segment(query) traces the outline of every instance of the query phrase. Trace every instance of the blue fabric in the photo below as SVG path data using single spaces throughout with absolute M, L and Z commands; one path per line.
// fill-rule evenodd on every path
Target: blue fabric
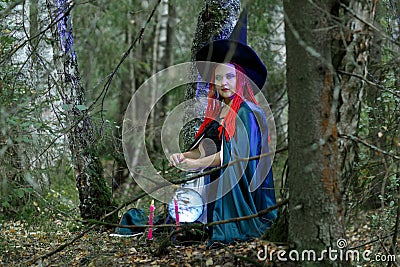
M 145 215 L 143 210 L 141 209 L 132 208 L 125 212 L 122 217 L 120 223 L 122 225 L 146 225 L 149 218 Z M 139 229 L 128 228 L 124 228 L 116 227 L 115 229 L 115 233 L 118 234 L 125 235 L 129 235 L 143 231 L 143 229 L 137 228 Z
M 260 160 L 245 161 L 235 164 L 224 169 L 219 173 L 218 191 L 217 193 L 219 197 L 214 203 L 210 203 L 207 208 L 209 213 L 208 217 L 214 221 L 220 221 L 254 214 L 275 204 L 276 204 L 274 188 L 273 176 L 269 158 L 264 158 Z M 249 102 L 244 102 L 239 109 L 236 121 L 236 131 L 235 136 L 228 142 L 223 136 L 222 145 L 223 165 L 238 158 L 246 158 L 268 152 L 268 134 L 265 114 L 260 108 Z M 209 245 L 216 241 L 226 243 L 230 243 L 236 240 L 245 240 L 260 237 L 270 226 L 277 216 L 277 211 L 275 210 L 260 218 L 257 218 L 213 226 Z
M 138 226 L 143 225 L 147 225 L 148 223 L 149 217 L 145 215 L 145 214 L 144 210 L 135 208 L 131 208 L 123 214 L 122 219 L 121 217 L 120 225 L 125 225 L 129 226 L 138 225 Z M 122 235 L 131 235 L 137 233 L 144 232 L 146 228 L 130 228 L 116 227 L 114 233 Z M 153 221 L 154 225 L 159 224 L 162 218 L 161 214 L 156 216 L 155 215 Z

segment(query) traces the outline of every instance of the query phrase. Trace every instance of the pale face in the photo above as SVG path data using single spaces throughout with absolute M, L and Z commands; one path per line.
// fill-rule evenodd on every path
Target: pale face
M 217 89 L 220 96 L 224 99 L 225 103 L 229 103 L 234 95 L 236 90 L 236 70 L 233 64 L 227 63 L 225 64 L 218 64 L 218 65 L 215 70 L 215 84 Z

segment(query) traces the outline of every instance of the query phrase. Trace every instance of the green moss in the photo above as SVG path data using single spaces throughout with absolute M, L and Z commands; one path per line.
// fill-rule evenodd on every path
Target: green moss
M 272 242 L 281 242 L 286 243 L 288 240 L 288 225 L 287 216 L 286 212 L 282 212 L 281 209 L 278 213 L 278 217 L 274 224 L 266 231 L 262 237 L 262 239 L 268 240 Z

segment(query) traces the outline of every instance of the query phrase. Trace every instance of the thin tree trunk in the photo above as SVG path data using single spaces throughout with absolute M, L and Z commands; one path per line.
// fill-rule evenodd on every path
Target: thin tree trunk
M 165 57 L 166 59 L 166 51 L 168 28 L 168 24 L 169 0 L 162 0 L 157 18 L 156 23 L 155 31 L 153 41 L 153 58 L 152 75 L 153 75 L 167 67 Z M 154 77 L 152 80 L 154 83 L 153 90 L 151 93 L 151 103 L 157 103 L 152 110 L 150 115 L 149 124 L 151 128 L 150 131 L 152 139 L 150 143 L 150 148 L 153 152 L 157 152 L 160 150 L 159 141 L 161 137 L 159 127 L 162 127 L 158 124 L 162 121 L 163 113 L 165 106 L 161 105 L 163 103 L 156 100 L 157 81 Z
M 312 249 L 318 253 L 328 248 L 336 249 L 336 241 L 344 235 L 342 199 L 340 178 L 339 174 L 337 120 L 338 91 L 335 73 L 332 67 L 331 56 L 331 46 L 333 39 L 329 17 L 339 6 L 339 1 L 332 0 L 306 1 L 296 1 L 284 0 L 284 7 L 286 15 L 285 19 L 287 58 L 287 79 L 289 103 L 289 123 L 288 162 L 289 170 L 288 177 L 289 199 L 289 240 L 298 251 L 308 250 Z M 337 266 L 339 262 L 331 262 L 327 256 L 321 264 L 328 266 Z M 312 261 L 298 263 L 302 266 L 315 266 Z
M 122 127 L 124 115 L 127 107 L 132 97 L 136 90 L 136 85 L 135 68 L 134 64 L 135 60 L 140 61 L 141 54 L 130 53 L 128 57 L 127 64 L 128 68 L 127 69 L 128 75 L 125 75 L 121 82 L 121 91 L 118 98 L 119 106 L 119 111 L 117 114 L 116 122 L 121 127 L 115 128 L 114 133 L 117 138 L 117 153 L 115 157 L 116 166 L 115 169 L 115 173 L 113 179 L 113 189 L 115 190 L 125 182 L 129 176 L 129 171 L 124 158 L 121 140 L 122 140 Z M 132 19 L 132 15 L 127 11 L 126 18 L 128 22 L 126 28 L 126 38 L 125 43 L 129 46 L 133 40 L 134 32 L 134 24 Z M 141 43 L 137 45 L 141 48 Z M 131 5 L 133 5 L 133 1 L 131 1 Z M 140 19 L 139 23 L 142 21 Z
M 172 65 L 174 61 L 173 52 L 173 47 L 175 31 L 176 15 L 175 8 L 171 2 L 168 2 L 168 19 L 167 30 L 166 43 L 166 47 L 164 61 L 165 66 L 170 66 Z
M 161 14 L 159 13 L 155 20 L 156 24 L 154 28 L 154 31 L 152 45 L 152 75 L 156 74 L 158 70 L 159 53 L 160 31 L 161 26 L 160 21 Z M 149 127 L 149 132 L 151 139 L 149 143 L 149 150 L 153 152 L 155 151 L 156 141 L 156 132 L 157 132 L 155 124 L 156 120 L 155 115 L 156 117 L 156 104 L 152 109 L 150 114 L 148 123 Z M 151 80 L 153 84 L 152 89 L 150 93 L 150 103 L 156 103 L 157 87 L 157 80 L 155 78 Z
M 376 104 L 377 99 L 381 96 L 382 92 L 381 89 L 369 84 L 366 88 L 365 104 L 369 107 L 373 107 L 368 112 L 369 121 L 368 134 L 368 139 L 371 143 L 385 150 L 386 150 L 386 143 L 385 138 L 380 138 L 379 133 L 381 130 L 382 123 L 385 119 L 385 106 Z M 364 206 L 371 209 L 377 208 L 382 204 L 378 196 L 380 193 L 382 186 L 382 170 L 381 166 L 387 161 L 386 156 L 373 150 L 370 150 L 368 163 L 369 167 L 369 176 L 374 177 L 369 186 L 369 195 L 363 195 L 365 203 Z M 373 31 L 373 35 L 371 43 L 368 72 L 367 79 L 382 85 L 382 80 L 384 79 L 382 71 L 382 52 L 383 39 L 379 31 Z M 382 30 L 379 21 L 375 20 L 380 16 L 384 15 L 378 13 L 383 13 L 382 6 L 377 5 L 374 14 L 377 14 L 374 19 L 374 26 Z M 350 182 L 353 186 L 356 193 L 362 193 L 356 180 L 351 180 Z
M 332 55 L 334 67 L 339 71 L 340 76 L 339 117 L 337 125 L 339 135 L 352 136 L 357 136 L 359 124 L 361 108 L 361 102 L 364 92 L 364 82 L 357 76 L 366 77 L 369 58 L 370 45 L 372 36 L 369 27 L 354 16 L 361 18 L 366 21 L 373 21 L 374 0 L 360 0 L 349 2 L 348 6 L 339 10 L 339 16 L 344 18 L 345 23 L 339 25 L 340 29 L 336 32 L 335 40 L 332 47 L 333 51 Z M 353 168 L 356 158 L 356 146 L 352 140 L 341 138 L 339 140 L 339 167 L 343 184 L 349 185 L 353 176 Z M 350 187 L 346 186 L 347 190 Z
M 154 62 L 155 71 L 157 72 L 165 68 L 166 66 L 166 61 L 167 41 L 169 17 L 169 0 L 162 0 L 160 7 L 159 20 L 158 18 L 159 29 L 158 42 L 156 62 Z
M 37 35 L 39 32 L 38 11 L 38 0 L 30 0 L 29 3 L 29 32 L 30 38 Z M 30 46 L 33 69 L 37 69 L 37 60 L 38 62 L 37 50 L 39 42 L 39 38 L 35 38 L 30 40 Z M 36 80 L 33 82 L 37 82 L 37 78 Z
M 144 47 L 148 46 L 143 42 L 137 43 L 137 47 L 134 52 L 129 55 L 130 62 L 129 73 L 131 88 L 130 88 L 132 96 L 136 92 L 137 88 L 137 82 L 140 81 L 140 73 L 137 74 L 135 70 L 135 62 L 139 62 L 143 60 L 144 52 Z M 132 168 L 136 166 L 140 159 L 139 157 L 140 153 L 139 153 L 143 148 L 140 142 L 135 148 L 133 154 L 132 160 L 129 164 Z M 136 25 L 143 23 L 145 19 L 141 12 L 135 16 Z M 125 113 L 126 109 L 121 107 L 121 113 Z M 133 27 L 130 27 L 130 34 L 133 34 Z M 140 114 L 134 114 L 135 117 L 140 116 Z M 131 105 L 137 105 L 137 103 L 131 103 Z M 133 98 L 132 101 L 136 101 Z M 146 1 L 142 1 L 142 3 L 144 2 Z M 134 119 L 137 120 L 138 118 Z M 129 169 L 128 174 L 129 176 Z M 122 126 L 121 130 L 122 132 Z M 122 125 L 122 121 L 121 124 Z
M 81 217 L 85 219 L 98 219 L 112 208 L 111 194 L 103 176 L 103 167 L 100 161 L 95 142 L 95 129 L 86 110 L 85 103 L 85 93 L 80 81 L 80 75 L 78 69 L 76 53 L 73 48 L 73 44 L 72 27 L 69 12 L 70 7 L 65 0 L 57 0 L 53 5 L 58 8 L 52 12 L 55 18 L 61 20 L 57 24 L 58 30 L 56 36 L 60 39 L 63 57 L 59 58 L 56 63 L 60 74 L 60 84 L 63 91 L 61 96 L 67 113 L 65 117 L 67 125 L 72 128 L 67 133 L 70 148 L 72 156 L 80 202 L 79 206 Z
M 167 21 L 166 22 L 165 37 L 165 41 L 163 39 L 162 43 L 165 42 L 163 52 L 162 63 L 163 67 L 169 67 L 173 65 L 174 61 L 174 43 L 175 27 L 176 15 L 175 8 L 170 0 L 166 0 L 164 4 L 166 9 L 167 9 L 167 13 L 163 15 Z M 161 109 L 159 113 L 160 117 L 165 117 L 167 113 L 168 106 L 173 99 L 168 95 L 164 95 L 161 102 Z

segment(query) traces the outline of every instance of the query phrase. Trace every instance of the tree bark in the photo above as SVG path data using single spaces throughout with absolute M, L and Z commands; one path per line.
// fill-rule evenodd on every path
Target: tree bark
M 65 0 L 58 0 L 53 4 L 58 9 L 51 11 L 55 18 L 60 20 L 57 24 L 58 34 L 55 34 L 59 39 L 61 43 L 61 48 L 63 56 L 58 58 L 56 63 L 58 67 L 60 75 L 60 83 L 62 90 L 61 95 L 66 111 L 65 121 L 70 128 L 67 135 L 72 156 L 80 202 L 79 206 L 81 217 L 85 219 L 98 219 L 105 214 L 112 208 L 112 204 L 110 190 L 105 181 L 103 175 L 103 167 L 100 161 L 95 141 L 95 130 L 85 106 L 85 91 L 81 84 L 79 74 L 76 54 L 73 48 L 73 41 L 71 21 L 69 15 L 70 7 Z
M 287 54 L 287 79 L 289 106 L 288 178 L 289 198 L 289 240 L 298 251 L 314 249 L 317 253 L 328 248 L 336 249 L 336 241 L 344 235 L 341 187 L 339 171 L 337 121 L 338 90 L 331 58 L 332 53 L 331 46 L 333 39 L 329 17 L 340 2 L 335 0 L 303 1 L 284 0 L 284 7 L 286 15 L 285 22 L 285 31 Z M 331 261 L 326 257 L 323 262 L 324 266 L 334 266 L 339 264 Z M 313 266 L 314 262 L 301 262 L 301 266 Z
M 234 28 L 236 22 L 240 14 L 240 0 L 223 0 L 219 1 L 211 0 L 206 0 L 205 5 L 198 18 L 198 22 L 197 27 L 193 41 L 191 52 L 191 60 L 195 62 L 195 56 L 198 50 L 210 41 L 229 38 Z M 188 148 L 194 137 L 201 123 L 200 119 L 196 119 L 188 122 L 182 131 L 183 143 L 184 148 Z M 185 94 L 185 101 L 201 97 L 207 96 L 207 88 L 204 86 L 198 86 L 194 84 L 195 85 L 188 85 Z M 186 106 L 184 119 L 187 121 L 191 118 L 197 117 L 195 115 L 203 114 L 205 110 L 197 110 L 192 106 Z M 196 78 L 189 80 L 196 80 L 197 76 L 197 70 L 193 69 L 191 75 Z
M 382 172 L 382 166 L 386 160 L 384 154 L 378 153 L 374 150 L 370 150 L 369 155 L 369 171 L 368 175 L 374 177 L 368 186 L 369 195 L 365 191 L 365 187 L 359 184 L 358 180 L 350 180 L 351 189 L 358 194 L 362 194 L 361 200 L 365 201 L 364 207 L 372 209 L 380 207 L 381 203 L 379 196 L 381 190 Z M 364 100 L 366 105 L 371 108 L 367 111 L 369 123 L 368 132 L 368 139 L 372 145 L 373 144 L 382 149 L 387 151 L 385 138 L 379 138 L 379 133 L 381 130 L 382 123 L 385 119 L 385 106 L 376 104 L 377 99 L 382 93 L 381 89 L 371 85 L 367 85 Z M 382 49 L 384 42 L 380 32 L 378 31 L 373 31 L 371 40 L 368 73 L 367 79 L 379 84 L 383 84 L 382 65 Z M 379 21 L 376 20 L 378 16 L 383 17 L 385 11 L 377 5 L 373 8 L 376 8 L 374 19 L 374 26 L 384 32 L 380 25 Z
M 333 51 L 332 55 L 334 67 L 339 70 L 340 87 L 339 104 L 338 131 L 339 135 L 350 136 L 358 136 L 361 107 L 361 102 L 364 92 L 365 82 L 358 77 L 367 77 L 368 72 L 367 69 L 369 58 L 370 45 L 372 36 L 369 26 L 359 20 L 356 16 L 366 21 L 373 21 L 374 0 L 359 0 L 357 1 L 350 1 L 347 6 L 339 9 L 338 14 L 345 22 L 339 25 L 339 29 L 335 34 L 335 38 L 332 47 Z M 341 138 L 339 140 L 339 168 L 341 172 L 341 178 L 347 189 L 350 188 L 349 185 L 353 176 L 353 168 L 356 158 L 356 146 L 352 140 Z
M 168 26 L 171 21 L 169 18 L 169 12 L 170 10 L 169 5 L 169 0 L 162 0 L 160 5 L 159 12 L 157 17 L 153 39 L 152 64 L 152 75 L 153 75 L 169 66 L 167 64 L 167 58 L 172 56 L 166 52 L 172 53 L 172 51 L 169 47 L 167 50 L 167 44 L 168 34 L 172 34 L 172 33 Z M 157 103 L 152 110 L 149 117 L 149 131 L 151 138 L 149 142 L 149 149 L 157 157 L 159 157 L 158 152 L 161 152 L 162 149 L 160 145 L 161 136 L 161 132 L 160 130 L 164 115 L 166 111 L 166 106 L 167 102 L 166 100 L 167 96 L 165 96 L 158 102 L 156 98 L 157 92 L 157 80 L 153 77 L 154 86 L 151 92 L 151 103 Z
M 38 14 L 39 16 L 38 10 L 39 6 L 38 4 L 38 0 L 30 0 L 29 3 L 29 37 L 31 38 L 39 33 L 39 27 Z M 33 69 L 38 69 L 37 66 L 38 57 L 37 55 L 38 51 L 39 38 L 35 38 L 31 40 L 30 41 L 31 57 L 32 61 Z M 34 83 L 37 82 L 37 78 L 34 82 Z

